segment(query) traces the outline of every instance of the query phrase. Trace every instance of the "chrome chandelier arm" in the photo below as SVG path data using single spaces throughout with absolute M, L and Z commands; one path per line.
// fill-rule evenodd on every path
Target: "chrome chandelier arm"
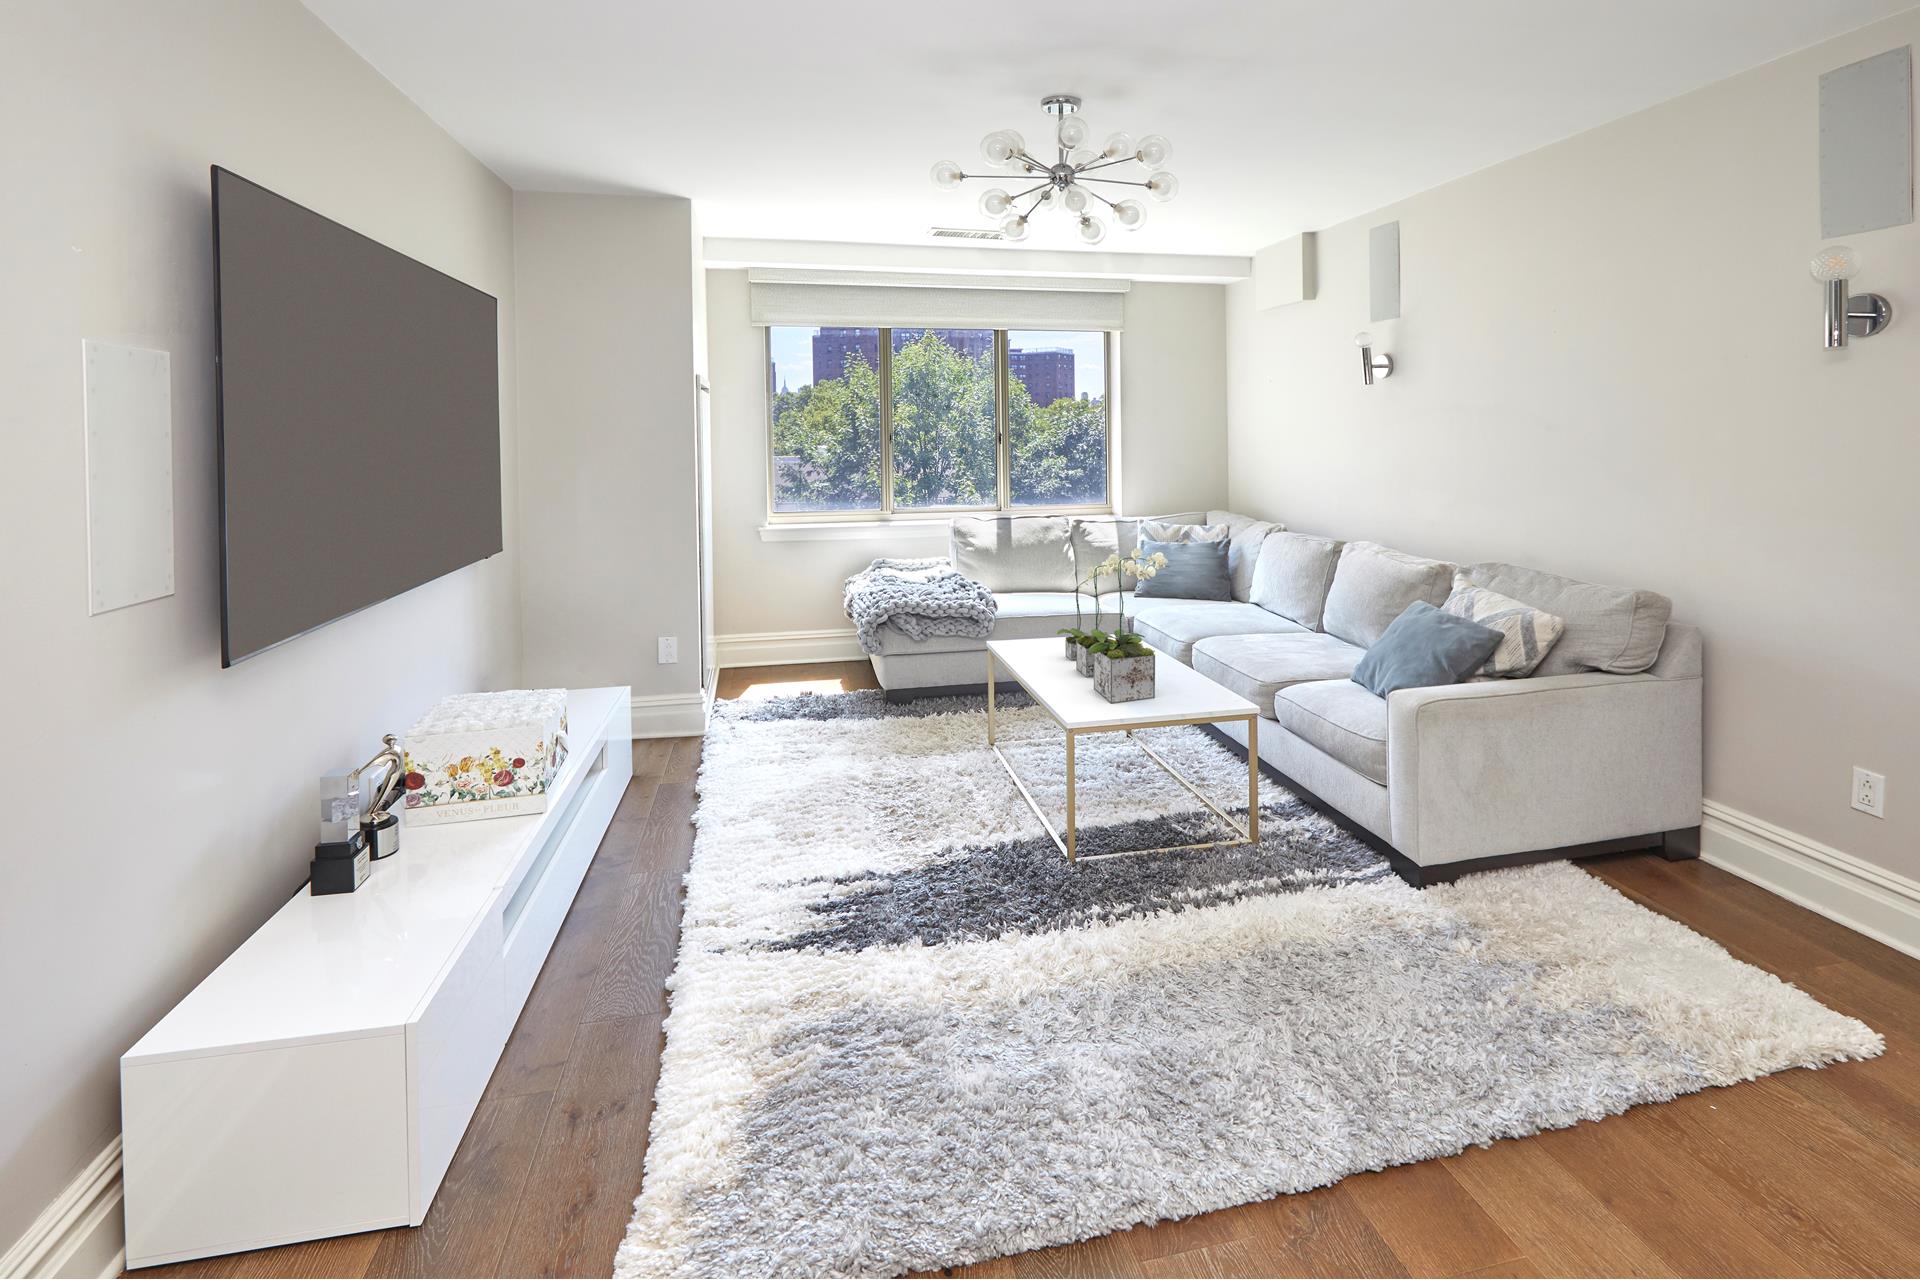
M 1149 186 L 1149 182 L 1104 178 L 1081 178 L 1076 176 L 1075 182 L 1094 183 L 1101 183 L 1117 185 L 1127 185 L 1145 188 Z
M 1138 156 L 1130 155 L 1121 157 L 1089 162 L 1075 169 L 1076 176 L 1080 174 L 1135 161 Z

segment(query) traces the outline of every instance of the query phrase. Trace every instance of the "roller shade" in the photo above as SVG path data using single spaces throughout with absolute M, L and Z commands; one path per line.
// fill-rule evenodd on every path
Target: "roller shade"
M 1027 277 L 976 277 L 758 269 L 749 271 L 751 322 L 755 325 L 1046 329 L 1122 331 L 1128 281 Z

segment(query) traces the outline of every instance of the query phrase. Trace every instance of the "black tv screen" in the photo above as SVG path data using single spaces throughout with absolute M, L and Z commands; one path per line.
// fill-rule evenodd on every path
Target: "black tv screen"
M 235 662 L 503 550 L 497 299 L 217 166 L 212 169 L 221 516 L 223 666 Z

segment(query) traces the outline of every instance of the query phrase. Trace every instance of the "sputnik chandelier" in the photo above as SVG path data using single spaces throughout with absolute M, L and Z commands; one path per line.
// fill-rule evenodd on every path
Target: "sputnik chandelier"
M 1146 207 L 1136 198 L 1111 199 L 1094 185 L 1138 188 L 1160 202 L 1172 199 L 1178 192 L 1178 179 L 1164 168 L 1172 150 L 1166 138 L 1152 134 L 1135 142 L 1127 133 L 1114 133 L 1098 151 L 1089 148 L 1090 128 L 1080 112 L 1081 98 L 1060 93 L 1043 98 L 1040 105 L 1053 118 L 1058 159 L 1049 165 L 1030 154 L 1019 132 L 998 129 L 982 139 L 981 152 L 997 173 L 967 173 L 956 163 L 945 159 L 933 165 L 930 176 L 936 188 L 954 190 L 968 179 L 989 179 L 1013 174 L 1015 190 L 994 186 L 983 193 L 978 203 L 982 213 L 997 221 L 1002 238 L 1018 241 L 1028 235 L 1030 217 L 1039 209 L 1063 209 L 1075 217 L 1080 238 L 1088 244 L 1100 243 L 1107 231 L 1100 213 L 1110 211 L 1113 220 L 1128 231 L 1136 229 L 1145 221 Z M 1119 177 L 1109 170 L 1138 162 L 1145 177 Z

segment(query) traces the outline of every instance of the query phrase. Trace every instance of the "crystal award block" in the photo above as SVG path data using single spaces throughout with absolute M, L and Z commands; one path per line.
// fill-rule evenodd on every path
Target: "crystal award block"
M 320 843 L 340 843 L 349 841 L 355 836 L 360 818 L 361 803 L 358 778 L 349 773 L 337 773 L 324 776 L 320 782 Z

